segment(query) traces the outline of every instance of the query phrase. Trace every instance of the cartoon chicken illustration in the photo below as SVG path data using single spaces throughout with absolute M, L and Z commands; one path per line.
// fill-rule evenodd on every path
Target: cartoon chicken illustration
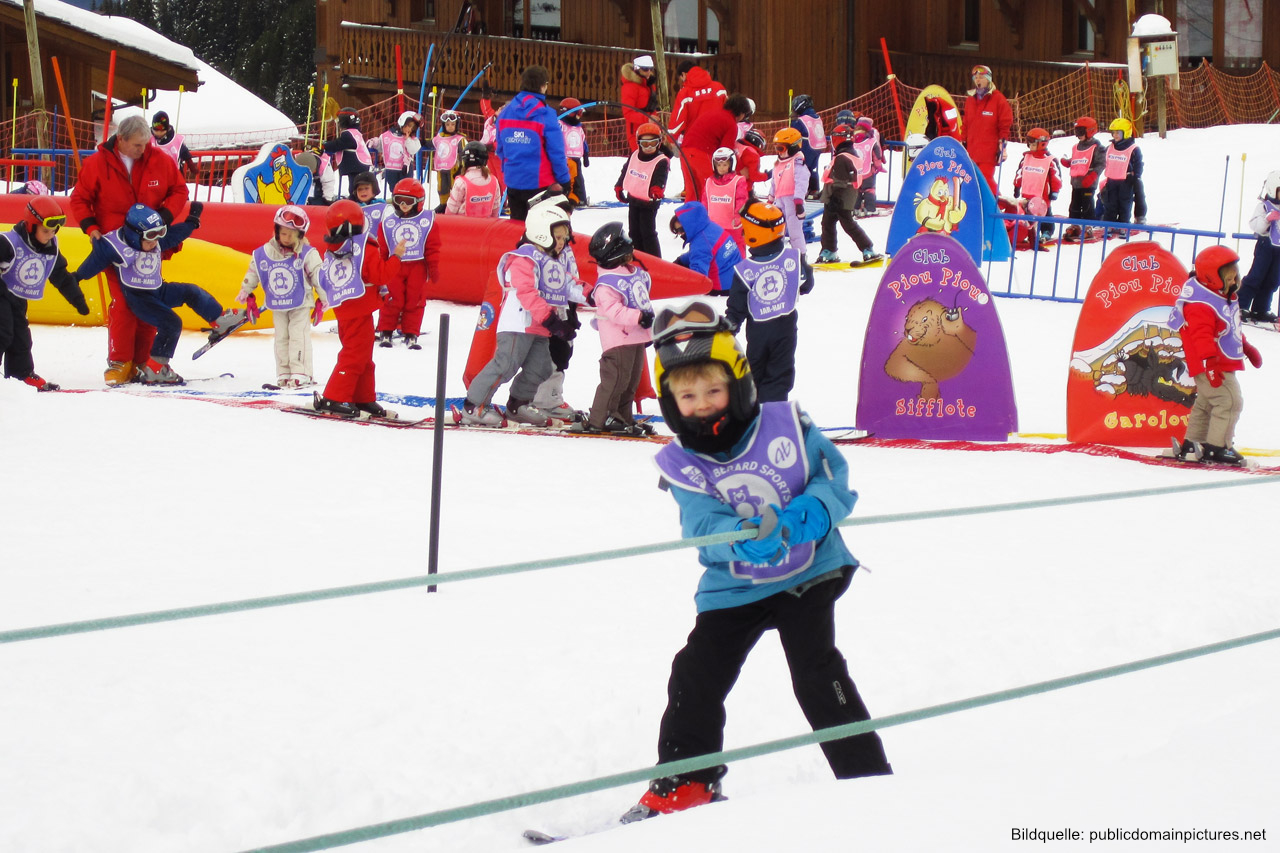
M 955 178 L 952 186 L 944 177 L 938 177 L 931 183 L 927 197 L 917 193 L 914 200 L 916 221 L 921 223 L 917 233 L 940 233 L 950 235 L 964 218 L 967 206 L 960 198 L 961 178 Z
M 921 383 L 918 399 L 940 399 L 939 382 L 960 375 L 972 359 L 977 336 L 975 330 L 966 324 L 960 306 L 950 310 L 932 298 L 918 301 L 908 310 L 904 323 L 903 340 L 897 344 L 884 365 L 886 374 L 897 381 Z
M 263 175 L 266 169 L 259 171 L 255 176 L 258 201 L 269 204 L 292 204 L 291 192 L 294 176 L 288 163 L 287 150 L 282 146 L 278 146 L 272 150 L 268 159 L 270 166 L 270 181 L 264 181 Z

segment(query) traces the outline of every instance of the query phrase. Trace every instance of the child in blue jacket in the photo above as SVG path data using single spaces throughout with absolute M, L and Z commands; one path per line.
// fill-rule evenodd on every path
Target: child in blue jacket
M 655 376 L 663 418 L 678 438 L 656 454 L 661 483 L 677 502 L 685 538 L 755 529 L 754 538 L 697 548 L 703 572 L 695 596 L 697 618 L 684 648 L 674 657 L 658 742 L 659 764 L 723 751 L 726 700 L 751 649 L 768 629 L 776 629 L 791 673 L 791 687 L 810 725 L 816 730 L 870 719 L 835 640 L 834 608 L 859 566 L 834 526 L 851 513 L 858 495 L 849 488 L 847 461 L 795 402 L 757 403 L 751 371 L 727 324 L 705 301 L 697 300 L 677 309 L 663 309 L 654 321 Z M 728 769 L 722 764 L 652 780 L 648 791 L 621 819 L 630 822 L 723 799 L 719 781 Z M 822 743 L 823 752 L 836 778 L 845 779 L 893 773 L 878 733 L 872 731 Z
M 704 205 L 700 201 L 685 202 L 678 208 L 670 222 L 671 231 L 683 239 L 688 248 L 676 259 L 675 263 L 707 276 L 714 285 L 709 295 L 727 296 L 732 285 L 734 270 L 742 258 L 734 238 L 726 230 L 712 221 Z
M 209 341 L 215 342 L 246 323 L 247 313 L 244 309 L 223 309 L 219 302 L 204 289 L 194 284 L 165 282 L 161 276 L 161 260 L 163 252 L 177 247 L 199 227 L 203 203 L 192 202 L 186 220 L 168 226 L 155 210 L 140 204 L 133 205 L 127 213 L 125 225 L 93 242 L 91 253 L 74 274 L 76 281 L 83 281 L 114 265 L 117 269 L 126 303 L 139 320 L 157 328 L 149 359 L 138 368 L 136 380 L 146 384 L 183 384 L 184 380 L 169 366 L 182 330 L 182 321 L 173 309 L 185 304 L 210 324 Z

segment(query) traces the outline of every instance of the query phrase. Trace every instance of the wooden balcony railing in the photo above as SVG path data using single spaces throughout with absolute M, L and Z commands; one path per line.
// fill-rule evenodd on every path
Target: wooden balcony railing
M 393 93 L 396 77 L 394 45 L 401 44 L 406 92 L 416 97 L 429 46 L 434 44 L 433 66 L 437 69 L 428 84 L 447 87 L 446 101 L 450 102 L 487 63 L 492 63 L 486 75 L 493 90 L 506 96 L 517 91 L 522 70 L 530 65 L 544 65 L 550 72 L 549 96 L 554 100 L 571 95 L 583 101 L 618 100 L 620 67 L 639 53 L 635 48 L 611 48 L 537 39 L 439 33 L 420 30 L 342 23 L 340 68 L 344 77 L 384 85 Z M 676 66 L 685 58 L 693 58 L 732 92 L 739 81 L 739 56 L 735 54 L 697 55 L 665 53 L 669 78 L 674 84 Z

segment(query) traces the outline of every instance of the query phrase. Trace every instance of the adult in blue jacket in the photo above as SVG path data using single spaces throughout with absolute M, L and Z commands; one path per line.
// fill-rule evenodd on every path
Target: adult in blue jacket
M 727 296 L 732 285 L 734 269 L 742 257 L 730 233 L 711 220 L 702 202 L 693 201 L 682 204 L 676 211 L 671 223 L 671 230 L 683 239 L 688 248 L 674 262 L 710 278 L 714 286 L 709 295 Z
M 556 114 L 545 102 L 550 74 L 544 66 L 534 65 L 526 68 L 522 75 L 519 93 L 498 113 L 496 123 L 496 152 L 502 167 L 512 219 L 525 220 L 529 207 L 529 199 L 546 189 L 558 194 L 571 183 L 562 129 Z

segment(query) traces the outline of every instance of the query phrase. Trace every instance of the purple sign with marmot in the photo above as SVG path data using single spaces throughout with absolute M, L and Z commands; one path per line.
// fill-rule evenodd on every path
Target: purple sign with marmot
M 1018 426 L 1008 354 L 999 318 L 979 268 L 965 248 L 949 236 L 922 233 L 906 242 L 885 269 L 871 310 L 863 345 L 856 426 L 883 438 L 901 438 L 1004 441 Z

